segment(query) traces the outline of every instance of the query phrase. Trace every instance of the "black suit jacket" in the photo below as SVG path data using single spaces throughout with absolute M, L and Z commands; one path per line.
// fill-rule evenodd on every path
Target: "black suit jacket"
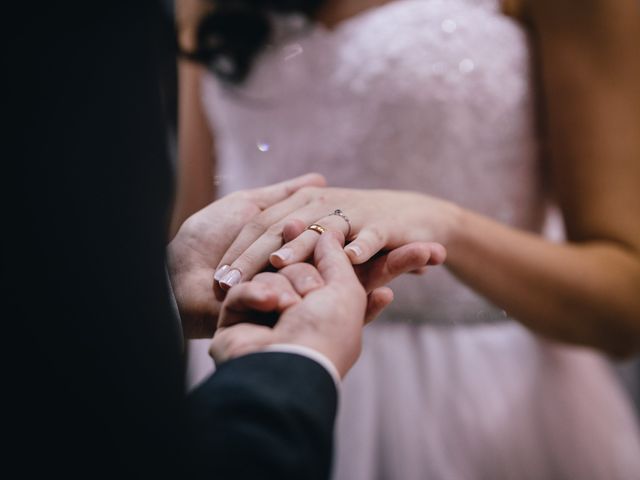
M 170 302 L 164 266 L 168 219 L 172 190 L 172 173 L 166 146 L 166 116 L 170 106 L 163 100 L 161 74 L 171 62 L 171 27 L 159 1 L 19 2 L 3 18 L 17 28 L 7 45 L 11 54 L 5 58 L 8 100 L 6 114 L 12 124 L 3 162 L 3 293 L 5 298 L 3 346 L 4 436 L 10 443 L 9 456 L 23 473 L 60 473 L 87 478 L 106 476 L 241 478 L 327 478 L 337 395 L 331 378 L 321 366 L 302 356 L 273 353 L 255 354 L 227 363 L 187 400 L 184 394 L 183 358 L 177 325 Z

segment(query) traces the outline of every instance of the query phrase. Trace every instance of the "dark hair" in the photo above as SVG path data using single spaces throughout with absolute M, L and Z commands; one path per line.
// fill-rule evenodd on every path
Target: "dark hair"
M 253 59 L 267 44 L 272 32 L 271 23 L 273 14 L 300 14 L 310 19 L 325 0 L 201 0 L 213 2 L 214 6 L 213 10 L 202 18 L 197 29 L 197 46 L 195 52 L 184 55 L 204 64 L 222 80 L 232 83 L 240 83 L 248 76 Z

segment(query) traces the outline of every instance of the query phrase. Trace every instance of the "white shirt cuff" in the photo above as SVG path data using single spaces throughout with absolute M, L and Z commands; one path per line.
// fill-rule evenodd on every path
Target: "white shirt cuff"
M 318 363 L 325 368 L 332 378 L 336 387 L 337 392 L 339 393 L 341 381 L 338 370 L 328 357 L 314 349 L 296 344 L 273 344 L 258 350 L 261 352 L 274 352 L 298 354 L 299 355 L 304 356 Z

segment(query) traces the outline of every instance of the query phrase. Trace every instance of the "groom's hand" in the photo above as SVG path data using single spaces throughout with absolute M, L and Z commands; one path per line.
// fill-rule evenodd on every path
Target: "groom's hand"
M 344 376 L 355 362 L 360 353 L 362 328 L 366 322 L 376 316 L 392 299 L 391 291 L 385 287 L 376 289 L 368 296 L 343 249 L 344 240 L 341 233 L 327 232 L 321 236 L 316 248 L 314 262 L 317 267 L 307 264 L 296 264 L 286 267 L 278 273 L 260 273 L 251 281 L 237 285 L 229 291 L 220 316 L 219 327 L 213 340 L 210 352 L 217 363 L 250 353 L 257 352 L 273 344 L 291 344 L 310 348 L 324 355 L 334 364 L 340 375 Z
M 319 174 L 309 174 L 277 184 L 262 188 L 237 192 L 229 195 L 211 204 L 193 215 L 186 220 L 168 247 L 168 268 L 172 285 L 182 320 L 184 333 L 187 338 L 210 338 L 214 332 L 220 305 L 213 292 L 213 275 L 221 257 L 245 225 L 262 210 L 287 198 L 301 188 L 308 186 L 325 186 L 325 179 Z
M 213 277 L 220 259 L 245 225 L 264 209 L 286 199 L 302 187 L 313 185 L 322 187 L 325 183 L 324 178 L 317 174 L 309 174 L 271 186 L 233 193 L 211 204 L 193 215 L 186 220 L 168 247 L 168 269 L 182 321 L 185 338 L 210 338 L 214 333 L 221 304 L 215 297 Z M 428 264 L 441 263 L 444 259 L 444 250 L 438 245 L 426 243 L 412 243 L 404 246 L 356 267 L 356 273 L 369 294 L 401 274 L 423 269 Z M 390 290 L 380 290 L 370 298 L 370 305 L 376 305 L 384 298 L 392 296 Z M 293 224 L 289 230 L 283 233 L 285 238 L 289 235 L 295 235 L 297 230 L 305 227 Z

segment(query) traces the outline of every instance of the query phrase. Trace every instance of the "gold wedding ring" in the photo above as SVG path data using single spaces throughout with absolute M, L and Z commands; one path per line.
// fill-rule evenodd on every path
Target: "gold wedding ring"
M 321 235 L 327 230 L 322 226 L 318 224 L 315 223 L 310 225 L 306 228 L 306 230 L 310 230 L 315 232 Z

